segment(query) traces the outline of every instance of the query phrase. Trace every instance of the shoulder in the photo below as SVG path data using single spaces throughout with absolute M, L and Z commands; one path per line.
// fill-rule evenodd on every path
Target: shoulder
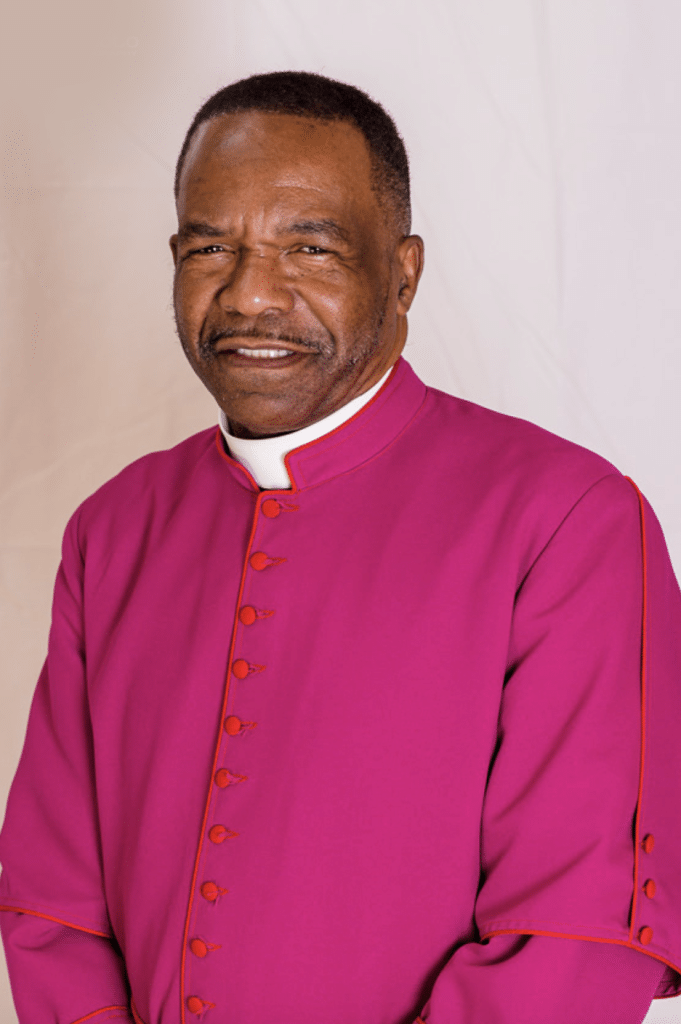
M 510 465 L 516 464 L 520 467 L 528 463 L 536 465 L 536 460 L 567 460 L 576 464 L 591 465 L 607 472 L 617 472 L 614 466 L 598 454 L 527 420 L 495 411 L 470 401 L 459 398 L 428 386 L 428 412 L 430 416 L 440 420 L 447 433 L 478 453 L 501 458 Z
M 594 452 L 525 420 L 501 413 L 429 388 L 421 422 L 421 450 L 429 453 L 430 477 L 436 476 L 454 501 L 463 501 L 469 512 L 482 522 L 493 523 L 498 536 L 518 541 L 530 562 L 573 513 L 587 525 L 599 520 L 624 522 L 630 531 L 637 529 L 639 501 L 635 487 L 611 462 Z
M 158 490 L 170 487 L 176 488 L 193 475 L 202 459 L 212 454 L 215 444 L 216 428 L 213 426 L 186 439 L 171 448 L 149 453 L 132 462 L 98 489 L 84 502 L 84 506 L 92 507 L 114 501 L 128 498 L 150 490 Z
M 469 401 L 455 397 L 433 388 L 428 388 L 423 425 L 436 445 L 451 461 L 464 463 L 472 479 L 514 487 L 549 486 L 557 491 L 582 492 L 604 477 L 613 476 L 624 479 L 617 468 L 599 454 L 526 420 L 498 412 Z
M 216 463 L 216 427 L 211 427 L 188 438 L 170 449 L 151 452 L 132 462 L 100 487 L 76 509 L 67 528 L 80 536 L 98 525 L 117 521 L 123 528 L 127 520 L 138 522 L 144 519 L 144 510 L 167 506 L 189 491 L 196 477 Z

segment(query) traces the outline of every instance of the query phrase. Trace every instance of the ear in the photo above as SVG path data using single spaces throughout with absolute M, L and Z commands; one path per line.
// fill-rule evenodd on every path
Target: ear
M 409 235 L 403 239 L 397 249 L 396 256 L 399 268 L 400 281 L 398 293 L 397 308 L 398 315 L 405 315 L 408 311 L 415 296 L 424 265 L 424 244 L 422 238 L 417 235 Z

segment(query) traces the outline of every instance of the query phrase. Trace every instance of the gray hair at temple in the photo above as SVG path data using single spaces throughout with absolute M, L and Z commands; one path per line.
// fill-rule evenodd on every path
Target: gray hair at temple
M 381 207 L 389 214 L 398 233 L 405 237 L 410 233 L 411 215 L 409 166 L 405 146 L 393 120 L 381 105 L 358 88 L 314 73 L 297 71 L 280 71 L 256 75 L 234 82 L 212 95 L 197 112 L 186 135 L 177 161 L 175 177 L 175 196 L 177 200 L 183 165 L 194 133 L 202 123 L 224 114 L 256 110 L 311 118 L 321 121 L 345 121 L 354 124 L 364 136 L 370 152 L 372 167 L 371 186 Z

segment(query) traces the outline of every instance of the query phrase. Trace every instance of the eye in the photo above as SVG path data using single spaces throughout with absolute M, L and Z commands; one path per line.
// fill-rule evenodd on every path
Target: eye
M 303 253 L 315 256 L 328 254 L 330 251 L 321 247 L 312 245 L 302 246 L 299 251 L 303 252 Z
M 220 254 L 224 254 L 227 250 L 224 245 L 215 243 L 213 244 L 198 248 L 187 250 L 181 259 L 187 260 L 196 256 Z

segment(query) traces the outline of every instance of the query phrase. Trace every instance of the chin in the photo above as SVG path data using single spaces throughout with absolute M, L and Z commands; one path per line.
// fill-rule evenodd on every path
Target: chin
M 233 436 L 248 439 L 255 439 L 279 436 L 296 431 L 307 423 L 292 422 L 287 419 L 274 419 L 261 418 L 257 420 L 235 417 L 227 415 L 228 429 Z

